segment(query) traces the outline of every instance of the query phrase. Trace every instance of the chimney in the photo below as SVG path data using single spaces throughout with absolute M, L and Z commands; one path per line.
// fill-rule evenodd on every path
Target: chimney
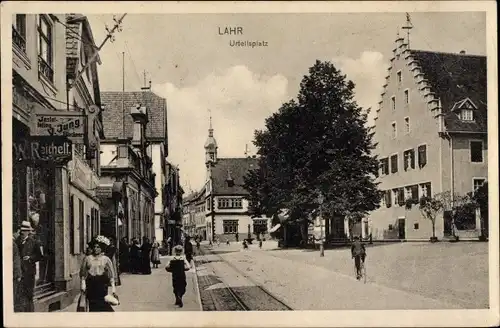
M 137 104 L 131 108 L 130 113 L 134 122 L 133 129 L 132 145 L 141 147 L 145 142 L 145 135 L 146 125 L 148 122 L 148 118 L 147 109 L 145 106 L 141 106 L 141 104 Z
M 461 50 L 460 53 L 461 55 L 465 55 L 466 53 L 466 51 L 465 50 Z

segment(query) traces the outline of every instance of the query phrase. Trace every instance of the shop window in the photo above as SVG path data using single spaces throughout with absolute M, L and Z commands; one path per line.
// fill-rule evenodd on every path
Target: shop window
M 234 234 L 238 232 L 238 220 L 223 220 L 223 230 L 224 234 Z

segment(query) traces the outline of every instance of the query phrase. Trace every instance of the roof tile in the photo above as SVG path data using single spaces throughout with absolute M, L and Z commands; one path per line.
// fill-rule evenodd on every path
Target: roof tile
M 244 178 L 248 171 L 257 168 L 259 159 L 247 157 L 248 158 L 218 158 L 216 163 L 212 170 L 212 178 L 214 194 L 219 195 L 241 195 L 248 194 L 248 191 L 243 188 Z M 227 182 L 228 176 L 228 170 L 230 175 L 234 182 L 234 186 L 229 186 Z

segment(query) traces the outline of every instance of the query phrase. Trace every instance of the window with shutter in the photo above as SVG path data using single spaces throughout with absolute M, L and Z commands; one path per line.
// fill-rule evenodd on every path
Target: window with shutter
M 414 201 L 418 201 L 419 197 L 418 199 L 418 185 L 415 185 L 411 186 L 411 199 Z
M 413 148 L 411 151 L 410 149 L 410 164 L 412 169 L 415 169 L 415 152 Z
M 389 208 L 392 206 L 391 197 L 391 191 L 389 190 L 385 192 L 385 199 L 386 207 Z
M 399 188 L 398 191 L 398 205 L 403 206 L 405 202 L 404 193 L 404 188 Z
M 425 166 L 426 164 L 426 159 L 427 161 L 426 154 L 426 145 L 422 145 L 418 147 L 418 160 L 419 168 L 421 168 Z
M 409 155 L 408 151 L 405 151 L 404 154 L 404 170 L 407 171 L 409 164 L 409 163 L 408 159 Z
M 391 173 L 397 173 L 398 171 L 398 160 L 397 162 L 398 157 L 397 154 L 391 156 Z

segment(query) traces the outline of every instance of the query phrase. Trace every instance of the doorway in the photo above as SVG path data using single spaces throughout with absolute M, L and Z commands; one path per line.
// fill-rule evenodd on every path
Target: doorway
M 398 221 L 398 238 L 400 239 L 404 239 L 406 238 L 405 233 L 405 218 L 399 218 Z

